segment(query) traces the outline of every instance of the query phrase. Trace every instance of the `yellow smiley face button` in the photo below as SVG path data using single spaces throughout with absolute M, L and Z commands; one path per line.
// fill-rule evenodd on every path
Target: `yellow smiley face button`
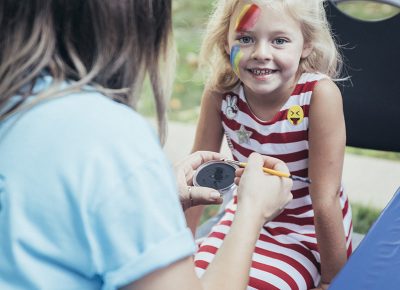
M 291 106 L 287 113 L 287 118 L 289 122 L 293 125 L 298 125 L 303 121 L 304 117 L 304 112 L 301 106 L 297 105 Z

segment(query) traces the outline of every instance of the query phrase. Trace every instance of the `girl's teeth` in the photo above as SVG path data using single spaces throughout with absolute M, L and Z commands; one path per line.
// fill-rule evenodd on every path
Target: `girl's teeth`
M 257 75 L 262 75 L 271 74 L 272 72 L 271 70 L 263 69 L 252 69 L 252 73 L 253 73 Z

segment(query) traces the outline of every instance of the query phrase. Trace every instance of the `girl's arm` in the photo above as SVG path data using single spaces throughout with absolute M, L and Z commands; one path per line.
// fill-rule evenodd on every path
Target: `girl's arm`
M 201 151 L 209 151 L 218 152 L 220 151 L 223 135 L 223 129 L 220 115 L 220 111 L 222 100 L 221 94 L 219 94 L 206 88 L 203 94 L 201 104 L 201 109 L 194 142 L 192 152 Z M 185 211 L 185 216 L 189 227 L 194 234 L 205 206 L 201 205 L 189 209 Z
M 309 117 L 309 176 L 313 182 L 310 186 L 310 191 L 315 217 L 315 226 L 318 245 L 321 261 L 321 284 L 329 284 L 335 276 L 347 261 L 345 236 L 343 224 L 343 217 L 339 199 L 346 138 L 345 131 L 345 124 L 343 111 L 342 96 L 337 86 L 330 80 L 321 80 L 314 88 L 313 96 L 311 101 Z

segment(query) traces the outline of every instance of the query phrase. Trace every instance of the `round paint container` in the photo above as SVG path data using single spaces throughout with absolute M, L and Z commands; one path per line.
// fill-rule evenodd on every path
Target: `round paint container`
M 200 186 L 212 188 L 218 190 L 222 194 L 226 193 L 233 189 L 236 186 L 234 182 L 235 172 L 237 166 L 223 161 L 210 161 L 201 165 L 194 174 L 193 181 L 194 186 Z

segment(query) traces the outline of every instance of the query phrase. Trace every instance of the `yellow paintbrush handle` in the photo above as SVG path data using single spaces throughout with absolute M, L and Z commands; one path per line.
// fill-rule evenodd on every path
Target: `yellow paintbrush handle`
M 290 179 L 302 182 L 309 184 L 311 184 L 311 180 L 309 178 L 292 175 L 290 173 L 286 173 L 268 168 L 263 167 L 263 171 L 266 173 L 277 176 L 282 177 L 290 178 Z M 246 167 L 247 163 L 243 162 L 235 161 L 231 160 L 227 160 L 223 159 L 222 161 L 228 162 L 229 163 L 234 164 L 240 167 Z
M 263 167 L 263 171 L 266 173 L 273 175 L 279 176 L 281 177 L 285 177 L 289 178 L 290 176 L 290 174 L 288 173 L 286 173 L 275 170 L 269 168 Z M 239 164 L 240 167 L 246 167 L 247 163 L 241 162 Z

